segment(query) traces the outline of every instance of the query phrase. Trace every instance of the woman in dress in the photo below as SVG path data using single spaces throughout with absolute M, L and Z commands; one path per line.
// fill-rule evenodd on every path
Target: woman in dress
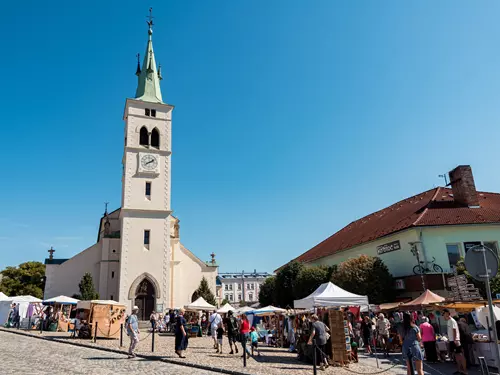
M 365 353 L 368 354 L 372 354 L 371 346 L 372 334 L 372 323 L 368 315 L 365 315 L 361 324 L 361 331 L 365 348 Z
M 399 334 L 403 343 L 402 346 L 402 353 L 403 357 L 406 361 L 407 367 L 407 374 L 412 375 L 410 364 L 410 360 L 413 360 L 415 364 L 415 369 L 418 375 L 423 375 L 423 354 L 420 347 L 421 336 L 420 331 L 413 318 L 408 312 L 403 315 L 403 324 Z
M 175 353 L 181 358 L 187 358 L 182 353 L 187 349 L 188 343 L 188 339 L 186 327 L 186 321 L 184 317 L 185 310 L 180 308 L 177 318 L 175 332 Z

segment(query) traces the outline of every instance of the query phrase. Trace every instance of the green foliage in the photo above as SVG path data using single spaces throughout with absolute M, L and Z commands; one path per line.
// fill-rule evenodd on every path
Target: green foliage
M 8 296 L 31 295 L 38 298 L 43 298 L 43 293 L 45 281 L 45 266 L 43 263 L 31 261 L 33 262 L 26 262 L 21 264 L 17 267 L 8 267 L 1 272 L 3 277 L 0 283 L 0 290 Z
M 387 267 L 380 258 L 362 255 L 358 257 L 350 259 L 338 265 L 335 273 L 333 273 L 331 281 L 340 287 L 352 293 L 362 295 L 366 295 L 370 298 L 370 303 L 377 304 L 394 301 L 396 294 L 394 286 L 394 280 Z
M 193 302 L 200 297 L 203 297 L 208 303 L 213 305 L 216 306 L 216 302 L 215 297 L 211 290 L 205 277 L 203 277 L 197 290 L 193 293 L 192 300 Z
M 276 279 L 275 275 L 270 277 L 266 278 L 264 282 L 260 287 L 259 296 L 259 302 L 262 306 L 266 306 L 275 304 L 275 287 Z
M 295 289 L 297 285 L 297 280 L 299 273 L 303 270 L 304 266 L 303 264 L 296 261 L 292 261 L 285 266 L 278 272 L 276 276 L 275 291 L 275 297 L 276 305 L 280 307 L 285 308 L 288 306 L 292 307 L 295 296 Z
M 93 279 L 91 274 L 87 272 L 88 273 L 85 273 L 81 280 L 79 284 L 79 288 L 80 292 L 81 300 L 87 300 L 85 301 L 99 299 L 99 295 L 95 289 L 93 282 Z
M 294 293 L 294 299 L 300 299 L 306 297 L 316 290 L 322 283 L 328 282 L 331 277 L 331 271 L 329 268 L 320 266 L 321 267 L 304 267 L 299 273 L 297 277 Z
M 222 300 L 221 305 L 222 306 L 223 306 L 228 303 L 229 303 L 229 300 L 225 298 L 225 299 Z

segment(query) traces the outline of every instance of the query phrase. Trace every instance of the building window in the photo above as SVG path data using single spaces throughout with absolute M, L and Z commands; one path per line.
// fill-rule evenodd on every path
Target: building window
M 140 139 L 139 141 L 140 145 L 147 146 L 149 145 L 149 136 L 147 128 L 144 125 L 140 130 Z
M 225 288 L 225 290 L 228 291 L 229 289 L 229 287 L 226 283 Z M 226 298 L 227 300 L 227 296 L 226 294 Z
M 227 294 L 225 294 L 224 297 L 226 300 L 229 300 L 229 295 Z
M 238 294 L 238 301 L 241 301 L 242 297 L 242 295 L 240 294 Z
M 150 116 L 150 109 L 146 108 L 145 109 L 145 116 Z
M 233 285 L 231 284 L 229 284 L 229 290 L 232 291 L 233 289 Z
M 115 273 L 113 270 L 111 273 L 111 278 L 114 278 Z
M 251 292 L 249 295 L 249 301 L 253 301 L 253 295 Z
M 229 296 L 229 300 L 232 301 L 233 301 L 233 296 L 231 293 Z
M 144 244 L 145 246 L 149 246 L 150 242 L 150 230 L 144 230 Z
M 241 284 L 238 284 L 237 286 L 237 290 L 240 291 L 241 291 L 242 287 L 241 289 Z
M 151 146 L 155 148 L 159 148 L 160 144 L 160 135 L 158 129 L 154 128 L 151 134 Z
M 146 198 L 150 199 L 151 197 L 151 182 L 146 182 L 145 185 L 145 194 Z
M 110 295 L 110 300 L 113 300 L 113 295 Z
M 155 109 L 151 109 L 150 113 L 151 111 L 151 117 L 156 117 L 156 110 Z
M 460 259 L 460 252 L 459 245 L 457 244 L 447 244 L 446 246 L 447 250 L 450 267 L 453 270 Z
M 481 244 L 490 249 L 496 254 L 498 255 L 498 247 L 497 242 L 493 241 L 482 241 L 484 242 L 479 241 L 475 241 L 473 242 L 464 242 L 464 245 L 465 253 L 467 253 L 469 249 L 473 247 Z

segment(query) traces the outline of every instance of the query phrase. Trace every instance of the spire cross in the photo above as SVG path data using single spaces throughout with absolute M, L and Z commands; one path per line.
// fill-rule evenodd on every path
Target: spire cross
M 49 259 L 52 260 L 53 258 L 53 254 L 55 251 L 52 246 L 51 247 L 48 251 L 50 255 L 49 254 Z
M 153 19 L 154 17 L 152 15 L 152 7 L 150 7 L 149 10 L 149 15 L 147 17 L 149 20 L 147 22 L 149 26 L 150 30 L 152 28 L 153 24 Z
M 105 206 L 105 215 L 109 214 L 108 213 L 108 206 L 109 202 L 104 202 Z

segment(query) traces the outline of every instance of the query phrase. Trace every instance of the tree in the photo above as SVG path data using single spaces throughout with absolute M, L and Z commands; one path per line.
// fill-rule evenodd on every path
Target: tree
M 193 293 L 192 300 L 193 302 L 200 297 L 202 297 L 210 304 L 216 306 L 216 302 L 215 297 L 211 290 L 205 277 L 203 277 L 197 290 Z
M 285 308 L 288 306 L 292 307 L 295 296 L 294 292 L 297 285 L 297 278 L 299 274 L 304 267 L 303 264 L 296 261 L 292 261 L 285 266 L 278 272 L 276 276 L 275 289 L 275 298 L 276 304 L 280 307 Z
M 99 299 L 99 295 L 95 289 L 92 276 L 88 271 L 87 273 L 85 273 L 80 282 L 79 285 L 80 294 L 81 300 L 90 300 Z
M 5 270 L 1 271 L 2 277 L 0 284 L 0 291 L 1 291 L 9 296 L 30 295 L 39 298 L 43 298 L 43 293 L 45 281 L 45 264 L 38 262 L 32 261 L 20 264 L 18 267 L 7 267 Z
M 225 300 L 224 298 L 221 302 L 221 306 L 225 306 L 224 305 L 229 303 L 229 300 L 225 298 Z
M 275 275 L 270 277 L 266 278 L 264 282 L 260 287 L 259 296 L 259 302 L 261 306 L 266 306 L 276 304 L 275 299 L 275 285 L 276 279 Z
M 329 281 L 331 274 L 327 267 L 319 266 L 321 267 L 304 267 L 298 274 L 294 291 L 294 299 L 300 299 L 305 297 L 309 295 L 313 292 L 322 284 Z
M 358 257 L 350 259 L 338 265 L 336 272 L 332 276 L 332 282 L 342 288 L 350 292 L 361 295 L 365 295 L 369 297 L 370 303 L 379 304 L 386 302 L 392 302 L 396 296 L 393 278 L 387 267 L 380 258 L 362 255 Z

